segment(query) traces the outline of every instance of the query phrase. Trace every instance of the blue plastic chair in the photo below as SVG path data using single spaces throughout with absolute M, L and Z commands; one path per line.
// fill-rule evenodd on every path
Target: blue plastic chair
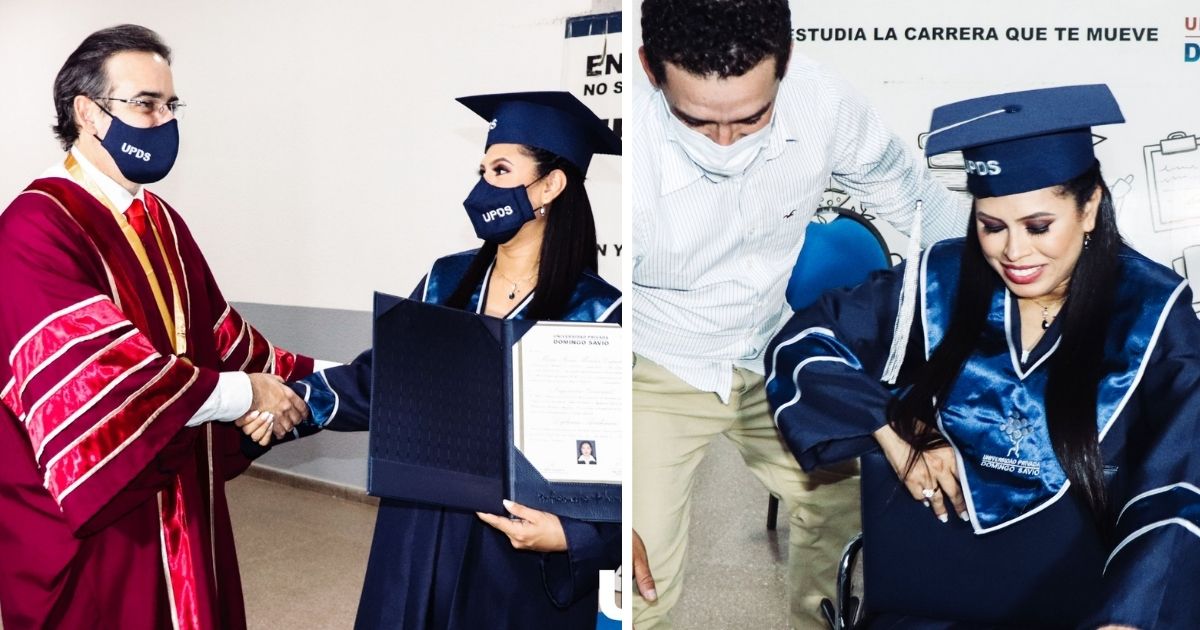
M 819 214 L 807 228 L 805 242 L 797 261 L 787 288 L 787 301 L 794 310 L 800 310 L 814 303 L 820 295 L 830 290 L 855 286 L 863 282 L 871 272 L 888 268 L 890 264 L 890 253 L 882 236 L 870 221 L 861 214 L 850 210 L 837 209 L 831 220 L 822 223 L 823 214 Z
M 597 621 L 596 630 L 620 630 L 622 625 L 620 621 L 614 620 L 606 616 L 604 613 L 597 613 Z

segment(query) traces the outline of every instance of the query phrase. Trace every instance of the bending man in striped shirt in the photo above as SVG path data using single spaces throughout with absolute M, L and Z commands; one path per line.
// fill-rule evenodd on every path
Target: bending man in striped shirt
M 832 595 L 837 560 L 846 541 L 859 530 L 857 468 L 853 465 L 805 474 L 780 439 L 770 417 L 764 389 L 762 351 L 791 314 L 784 293 L 809 223 L 831 179 L 878 215 L 907 233 L 917 199 L 925 200 L 925 242 L 961 234 L 967 218 L 967 203 L 936 183 L 856 91 L 810 59 L 791 53 L 790 10 L 785 0 L 646 0 L 642 5 L 643 46 L 639 56 L 655 90 L 635 97 L 634 174 L 634 380 L 634 527 L 644 544 L 655 585 L 654 598 L 635 598 L 635 623 L 641 629 L 669 626 L 667 614 L 680 597 L 694 474 L 711 441 L 722 433 L 734 443 L 755 475 L 788 506 L 791 519 L 789 563 L 792 625 L 797 628 L 823 627 L 818 600 Z

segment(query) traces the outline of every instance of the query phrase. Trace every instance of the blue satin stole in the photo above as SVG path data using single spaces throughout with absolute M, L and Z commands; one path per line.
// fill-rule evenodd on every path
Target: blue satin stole
M 585 271 L 580 278 L 569 300 L 566 313 L 561 317 L 561 321 L 621 323 L 621 292 L 590 271 Z M 473 250 L 438 258 L 425 278 L 421 300 L 428 303 L 444 304 L 454 292 L 461 280 L 465 275 L 477 250 Z M 486 291 L 494 266 L 493 260 L 480 284 L 476 287 L 469 300 L 465 310 L 480 313 L 486 300 Z M 524 319 L 523 313 L 535 294 L 531 292 L 518 302 L 505 318 L 510 319 Z
M 974 533 L 987 533 L 1035 514 L 1060 499 L 1070 484 L 1052 449 L 1046 421 L 1045 398 L 1048 370 L 1047 361 L 1057 349 L 1058 341 L 1031 365 L 1021 366 L 1015 303 L 1011 294 L 1002 284 L 994 294 L 984 333 L 939 410 L 939 427 L 956 451 Z M 1179 285 L 1179 279 L 1131 249 L 1122 248 L 1116 300 L 1105 342 L 1102 377 L 1098 391 L 1097 428 L 1101 441 L 1139 383 L 1143 364 L 1148 358 Z M 926 359 L 945 336 L 952 310 L 964 240 L 956 239 L 935 244 L 923 257 L 921 273 Z

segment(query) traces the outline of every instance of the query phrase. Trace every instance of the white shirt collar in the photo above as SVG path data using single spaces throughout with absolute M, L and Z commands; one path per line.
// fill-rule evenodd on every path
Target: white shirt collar
M 125 212 L 135 199 L 144 201 L 144 187 L 139 185 L 134 194 L 130 194 L 128 190 L 114 180 L 103 173 L 92 163 L 88 160 L 78 148 L 74 146 L 69 150 L 83 171 L 109 200 L 118 211 Z M 72 179 L 62 162 L 60 161 L 48 169 L 42 177 L 59 177 L 67 179 Z

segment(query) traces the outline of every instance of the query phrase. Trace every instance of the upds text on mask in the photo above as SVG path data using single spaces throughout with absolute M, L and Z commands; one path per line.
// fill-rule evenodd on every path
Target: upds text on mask
M 142 150 L 127 143 L 122 143 L 121 150 L 126 154 L 131 155 L 145 162 L 149 162 L 151 159 L 151 153 Z
M 494 219 L 512 215 L 514 211 L 511 206 L 507 205 L 500 208 L 496 208 L 488 212 L 483 215 L 483 220 L 490 223 Z

